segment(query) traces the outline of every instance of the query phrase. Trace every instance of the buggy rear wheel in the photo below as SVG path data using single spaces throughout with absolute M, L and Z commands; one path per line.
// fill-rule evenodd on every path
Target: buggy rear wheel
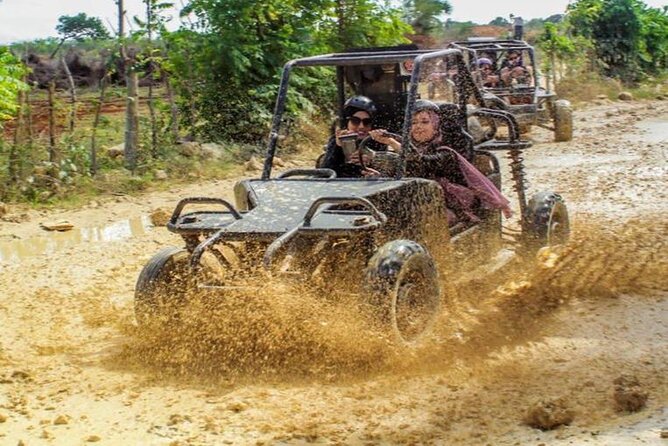
M 388 243 L 379 249 L 369 261 L 366 273 L 367 284 L 371 293 L 371 301 L 383 324 L 390 332 L 395 341 L 407 345 L 415 344 L 429 331 L 440 309 L 440 291 L 435 263 L 425 248 L 415 242 L 407 240 L 397 240 Z
M 557 142 L 571 141 L 573 136 L 573 114 L 570 102 L 566 100 L 557 100 L 554 104 L 554 140 Z
M 178 317 L 179 311 L 185 303 L 190 287 L 190 282 L 189 278 L 190 270 L 188 263 L 190 255 L 184 248 L 169 247 L 162 250 L 152 257 L 142 270 L 137 281 L 135 289 L 135 315 L 137 322 L 140 326 L 152 323 L 169 323 Z

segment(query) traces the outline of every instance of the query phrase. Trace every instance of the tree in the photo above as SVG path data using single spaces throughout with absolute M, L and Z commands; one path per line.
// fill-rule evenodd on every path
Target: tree
M 444 27 L 442 19 L 444 15 L 452 13 L 452 6 L 448 0 L 404 0 L 403 4 L 406 12 L 405 18 L 413 27 L 417 34 L 428 34 Z
M 640 15 L 641 25 L 641 34 L 640 51 L 641 64 L 648 72 L 656 74 L 663 70 L 668 69 L 668 7 L 664 5 L 663 9 L 643 7 Z
M 626 81 L 633 81 L 637 79 L 638 59 L 640 48 L 642 24 L 637 9 L 637 4 L 635 0 L 604 0 L 600 11 L 593 23 L 592 33 L 598 58 L 605 64 L 604 73 L 610 76 L 618 77 Z
M 330 51 L 339 51 L 348 47 L 363 47 L 395 44 L 405 42 L 404 34 L 411 29 L 401 19 L 400 12 L 370 0 L 193 0 L 183 12 L 197 17 L 192 29 L 171 33 L 169 38 L 170 60 L 180 73 L 180 80 L 174 83 L 179 90 L 193 99 L 198 117 L 198 131 L 214 138 L 228 138 L 248 142 L 257 142 L 266 136 L 283 64 L 292 59 Z M 322 82 L 322 70 L 300 70 L 292 76 L 295 83 L 299 83 L 301 95 L 291 94 L 287 112 L 298 114 L 317 110 L 316 103 L 328 104 L 321 99 L 334 88 L 331 82 Z
M 88 39 L 100 40 L 110 38 L 109 34 L 99 18 L 93 17 L 89 17 L 84 13 L 80 13 L 74 16 L 59 16 L 56 28 L 61 40 L 58 46 L 51 55 L 52 59 L 65 41 L 70 40 L 82 41 Z
M 148 57 L 145 62 L 148 66 L 148 74 L 150 78 L 148 86 L 148 103 L 150 119 L 151 135 L 151 153 L 154 157 L 158 157 L 158 134 L 156 110 L 153 88 L 153 82 L 161 64 L 163 58 L 160 49 L 154 47 L 154 38 L 156 34 L 165 33 L 167 20 L 161 13 L 166 10 L 173 7 L 173 3 L 163 2 L 159 0 L 143 0 L 146 7 L 146 19 L 144 22 L 135 16 L 135 23 L 140 27 L 140 31 L 135 35 L 146 37 L 148 45 Z
M 489 25 L 495 26 L 504 27 L 510 26 L 510 22 L 505 18 L 500 16 L 489 22 Z
M 11 147 L 8 159 L 8 177 L 10 181 L 14 181 L 17 177 L 19 166 L 19 158 L 18 154 L 22 124 L 22 112 L 21 108 L 25 102 L 25 92 L 29 87 L 22 81 L 27 72 L 25 66 L 5 47 L 0 47 L 0 130 L 3 130 L 3 122 L 11 118 L 18 113 L 19 118 L 15 128 L 14 143 Z M 0 138 L 0 148 L 3 148 L 4 138 Z
M 568 6 L 567 23 L 571 35 L 592 39 L 596 60 L 600 61 L 601 71 L 604 75 L 617 77 L 626 82 L 635 82 L 646 72 L 656 73 L 668 66 L 668 8 L 649 8 L 639 0 L 578 0 Z
M 28 86 L 22 81 L 27 71 L 24 65 L 5 47 L 0 47 L 0 128 L 2 122 L 12 118 L 18 109 L 17 97 L 19 92 L 23 90 L 27 90 Z
M 573 54 L 575 51 L 575 46 L 572 40 L 566 36 L 559 33 L 558 27 L 554 23 L 546 22 L 543 33 L 537 38 L 537 44 L 547 57 L 547 63 L 545 65 L 547 76 L 547 88 L 551 90 L 550 83 L 550 78 L 556 87 L 557 60 Z

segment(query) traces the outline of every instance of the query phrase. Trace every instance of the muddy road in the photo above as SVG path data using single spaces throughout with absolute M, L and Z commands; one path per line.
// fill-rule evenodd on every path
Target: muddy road
M 344 308 L 320 308 L 317 300 L 305 295 L 280 305 L 274 297 L 290 295 L 290 291 L 268 283 L 253 297 L 267 307 L 229 316 L 241 329 L 219 321 L 185 335 L 138 332 L 133 323 L 133 288 L 141 267 L 161 247 L 180 243 L 180 238 L 151 225 L 147 215 L 156 208 L 170 209 L 180 197 L 188 195 L 229 195 L 233 181 L 204 183 L 137 197 L 111 197 L 77 210 L 42 213 L 13 209 L 0 224 L 0 445 L 138 444 L 163 445 L 236 444 L 455 444 L 470 445 L 579 444 L 602 445 L 665 444 L 668 433 L 668 191 L 666 187 L 668 147 L 668 103 L 657 101 L 599 105 L 577 113 L 574 143 L 550 143 L 550 133 L 539 129 L 532 134 L 537 144 L 525 154 L 531 190 L 554 189 L 565 196 L 573 223 L 573 241 L 561 255 L 548 257 L 536 268 L 453 297 L 434 340 L 420 352 L 397 351 L 381 339 L 360 337 L 354 314 L 346 314 Z M 541 404 L 570 424 L 546 432 L 529 426 Z M 631 382 L 631 398 L 645 405 L 638 412 L 619 410 L 619 387 Z M 39 223 L 66 219 L 76 227 L 67 234 L 44 233 Z

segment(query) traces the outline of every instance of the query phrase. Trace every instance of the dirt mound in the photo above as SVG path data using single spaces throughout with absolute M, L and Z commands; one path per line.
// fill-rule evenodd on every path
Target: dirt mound
M 543 430 L 550 430 L 563 425 L 567 425 L 572 423 L 574 419 L 573 411 L 569 408 L 566 399 L 562 398 L 558 398 L 550 401 L 540 401 L 534 404 L 528 411 L 524 421 L 528 425 L 535 428 Z
M 614 395 L 615 409 L 620 412 L 636 412 L 643 409 L 646 405 L 649 394 L 642 387 L 638 378 L 632 375 L 623 375 L 613 380 L 614 388 Z

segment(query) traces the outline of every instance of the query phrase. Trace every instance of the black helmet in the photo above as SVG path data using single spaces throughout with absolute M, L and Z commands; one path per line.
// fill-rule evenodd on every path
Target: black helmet
M 431 101 L 423 99 L 418 99 L 415 103 L 413 113 L 418 113 L 418 112 L 430 110 L 438 113 L 440 109 L 439 110 L 439 106 L 435 103 Z
M 375 114 L 377 110 L 375 105 L 372 100 L 365 96 L 360 95 L 351 97 L 344 102 L 343 113 L 344 117 L 348 118 L 358 111 L 364 111 L 368 113 L 371 117 Z

